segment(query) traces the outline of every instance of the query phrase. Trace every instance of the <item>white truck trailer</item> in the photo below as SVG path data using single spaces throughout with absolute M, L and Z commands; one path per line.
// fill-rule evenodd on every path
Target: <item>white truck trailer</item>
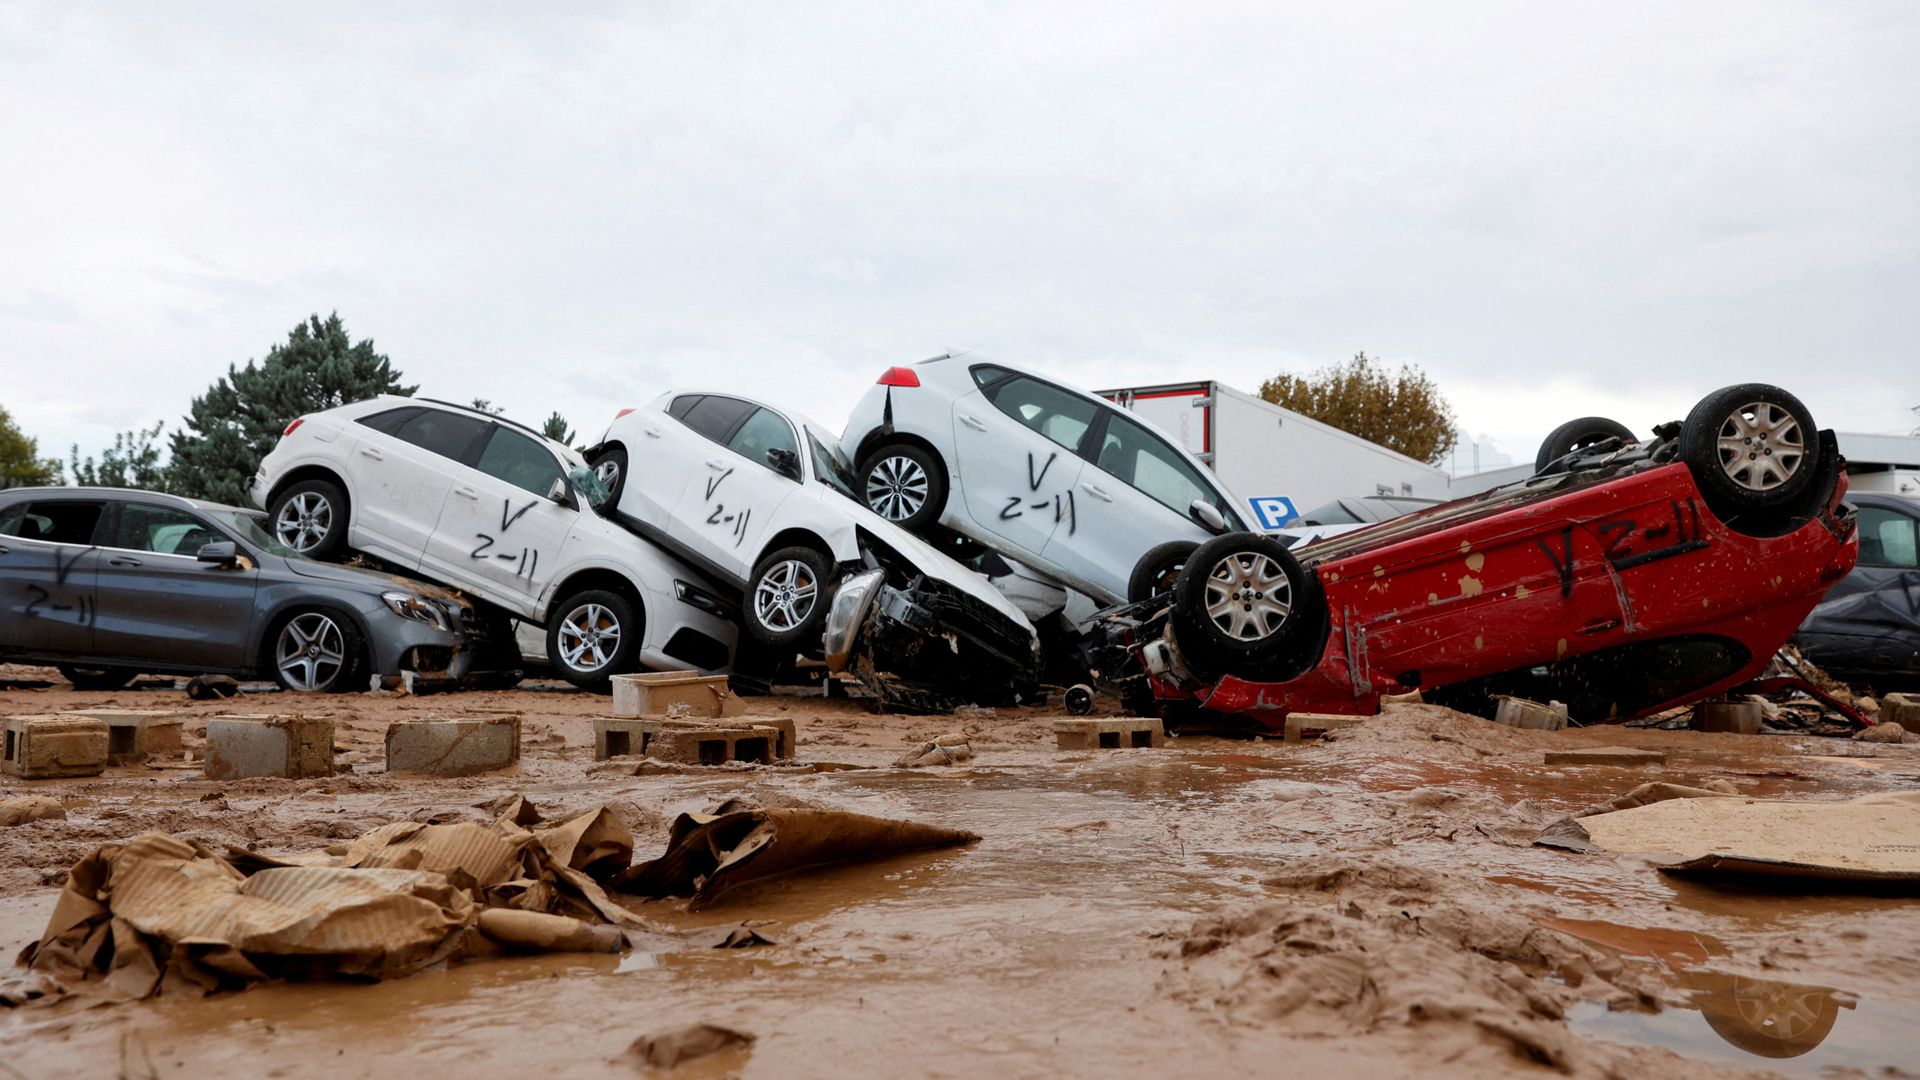
M 1210 466 L 1227 488 L 1244 501 L 1249 524 L 1265 532 L 1282 528 L 1304 512 L 1333 499 L 1375 495 L 1409 496 L 1441 500 L 1451 497 L 1447 472 L 1212 380 L 1096 391 L 1172 436 Z

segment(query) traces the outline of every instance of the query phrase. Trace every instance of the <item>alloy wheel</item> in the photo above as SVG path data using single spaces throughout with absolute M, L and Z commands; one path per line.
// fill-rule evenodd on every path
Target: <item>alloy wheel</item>
M 1722 470 L 1736 484 L 1748 491 L 1763 492 L 1772 490 L 1787 482 L 1800 467 L 1806 454 L 1805 437 L 1799 422 L 1790 410 L 1770 402 L 1755 401 L 1733 410 L 1722 423 L 1716 441 Z
M 599 462 L 594 468 L 595 476 L 608 491 L 612 492 L 619 481 L 620 471 L 619 461 L 609 457 Z
M 333 511 L 329 501 L 316 492 L 300 492 L 283 504 L 274 522 L 275 532 L 279 540 L 297 552 L 306 553 L 318 546 L 330 530 Z
M 775 632 L 787 632 L 801 626 L 812 613 L 818 598 L 818 585 L 811 567 L 798 560 L 786 560 L 773 565 L 760 579 L 755 588 L 754 604 L 756 617 L 763 627 Z
M 929 479 L 926 471 L 918 461 L 903 455 L 894 455 L 878 460 L 869 472 L 866 495 L 869 506 L 882 516 L 892 521 L 903 521 L 918 513 L 925 504 L 929 491 Z
M 562 659 L 572 668 L 583 673 L 597 671 L 611 662 L 619 650 L 622 629 L 618 618 L 610 608 L 597 603 L 588 603 L 576 607 L 564 617 L 558 631 L 558 639 Z
M 1284 625 L 1292 609 L 1291 582 L 1280 564 L 1265 554 L 1244 551 L 1231 554 L 1215 564 L 1206 582 L 1206 615 L 1227 637 L 1241 641 L 1255 641 L 1270 637 Z
M 320 690 L 330 684 L 347 662 L 344 633 L 332 618 L 319 612 L 307 612 L 294 617 L 281 629 L 276 648 L 276 661 L 278 669 L 291 689 L 307 692 Z

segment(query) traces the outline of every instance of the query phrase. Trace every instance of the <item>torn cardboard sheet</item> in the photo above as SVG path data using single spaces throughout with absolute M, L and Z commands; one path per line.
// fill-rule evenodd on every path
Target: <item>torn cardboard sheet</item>
M 743 884 L 811 868 L 877 858 L 898 853 L 971 844 L 981 837 L 968 831 L 829 810 L 790 808 L 760 808 L 723 813 L 716 816 L 682 814 L 672 825 L 667 853 L 615 876 L 608 884 L 613 891 L 654 898 L 690 896 L 689 911 L 710 906 L 729 890 Z
M 1636 852 L 1669 856 L 1678 861 L 1659 866 L 1665 872 L 1694 875 L 1754 875 L 1836 881 L 1920 883 L 1920 792 L 1874 794 L 1846 802 L 1795 802 L 1729 797 L 1671 798 L 1632 808 L 1556 822 L 1536 842 L 1585 851 Z

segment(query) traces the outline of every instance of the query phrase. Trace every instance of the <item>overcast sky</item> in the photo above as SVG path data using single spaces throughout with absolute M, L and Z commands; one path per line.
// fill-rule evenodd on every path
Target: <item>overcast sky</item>
M 1906 432 L 1920 420 L 1920 4 L 1892 3 L 913 4 L 80 4 L 0 2 L 0 400 L 47 450 L 98 449 L 119 429 L 179 417 L 226 365 L 260 357 L 308 313 L 336 311 L 434 397 L 488 397 L 531 423 L 555 409 L 595 434 L 615 410 L 678 384 L 740 389 L 810 412 L 833 427 L 884 367 L 962 346 L 1040 367 L 1086 387 L 1215 377 L 1248 390 L 1277 370 L 1306 371 L 1362 350 L 1430 372 L 1469 430 L 1522 460 L 1560 420 L 1600 412 L 1643 430 L 1729 382 L 1778 381 L 1840 430 Z

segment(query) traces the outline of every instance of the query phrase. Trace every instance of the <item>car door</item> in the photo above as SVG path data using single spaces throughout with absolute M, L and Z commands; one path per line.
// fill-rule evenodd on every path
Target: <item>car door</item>
M 976 369 L 976 381 L 986 380 L 984 387 L 954 400 L 953 413 L 957 475 L 969 517 L 982 529 L 1004 540 L 1017 553 L 1043 560 L 1047 544 L 1058 528 L 1076 534 L 1079 498 L 1074 491 L 1084 463 L 1079 456 L 1080 445 L 1094 423 L 1100 407 L 1094 402 L 1031 377 L 984 366 Z
M 402 407 L 360 419 L 364 431 L 347 457 L 354 527 L 357 545 L 413 570 L 418 568 L 451 489 L 454 464 L 473 461 L 491 428 L 490 420 L 426 405 Z
M 671 539 L 728 576 L 743 581 L 749 577 L 782 504 L 798 490 L 799 478 L 776 470 L 773 455 L 782 454 L 800 470 L 798 434 L 787 418 L 769 409 L 742 402 L 749 409 L 730 429 L 714 439 L 685 489 L 667 533 Z M 713 402 L 737 400 L 708 395 L 701 408 Z
M 0 648 L 42 655 L 91 655 L 94 639 L 95 579 L 100 557 L 95 541 L 106 507 L 101 500 L 49 498 L 17 503 L 0 512 Z
M 723 442 L 756 407 L 736 398 L 703 394 L 683 394 L 674 398 L 663 413 L 648 409 L 636 415 L 638 435 L 626 438 L 629 461 L 618 508 L 620 513 L 658 536 L 666 536 L 673 517 L 689 487 L 705 471 L 703 462 L 712 455 L 712 443 Z
M 101 547 L 96 589 L 95 654 L 118 660 L 158 662 L 205 670 L 238 670 L 252 666 L 247 652 L 254 617 L 258 570 L 250 565 L 224 565 L 198 561 L 197 554 L 205 544 L 230 542 L 234 539 L 194 513 L 178 507 L 146 502 L 126 502 L 113 505 Z
M 579 501 L 567 480 L 561 459 L 535 437 L 496 422 L 471 464 L 448 462 L 449 490 L 421 567 L 423 572 L 527 612 L 537 611 L 536 601 L 560 565 L 560 550 L 578 518 Z M 548 496 L 558 482 L 564 498 L 557 502 Z
M 1145 426 L 1117 411 L 1109 411 L 1096 437 L 1097 448 L 1076 484 L 1076 516 L 1053 534 L 1045 551 L 1046 559 L 1090 584 L 1101 586 L 1110 601 L 1124 599 L 1129 576 L 1141 557 L 1154 545 L 1176 539 L 1204 540 L 1211 534 L 1190 518 L 1189 507 L 1194 500 L 1216 503 L 1215 494 L 1193 466 Z

